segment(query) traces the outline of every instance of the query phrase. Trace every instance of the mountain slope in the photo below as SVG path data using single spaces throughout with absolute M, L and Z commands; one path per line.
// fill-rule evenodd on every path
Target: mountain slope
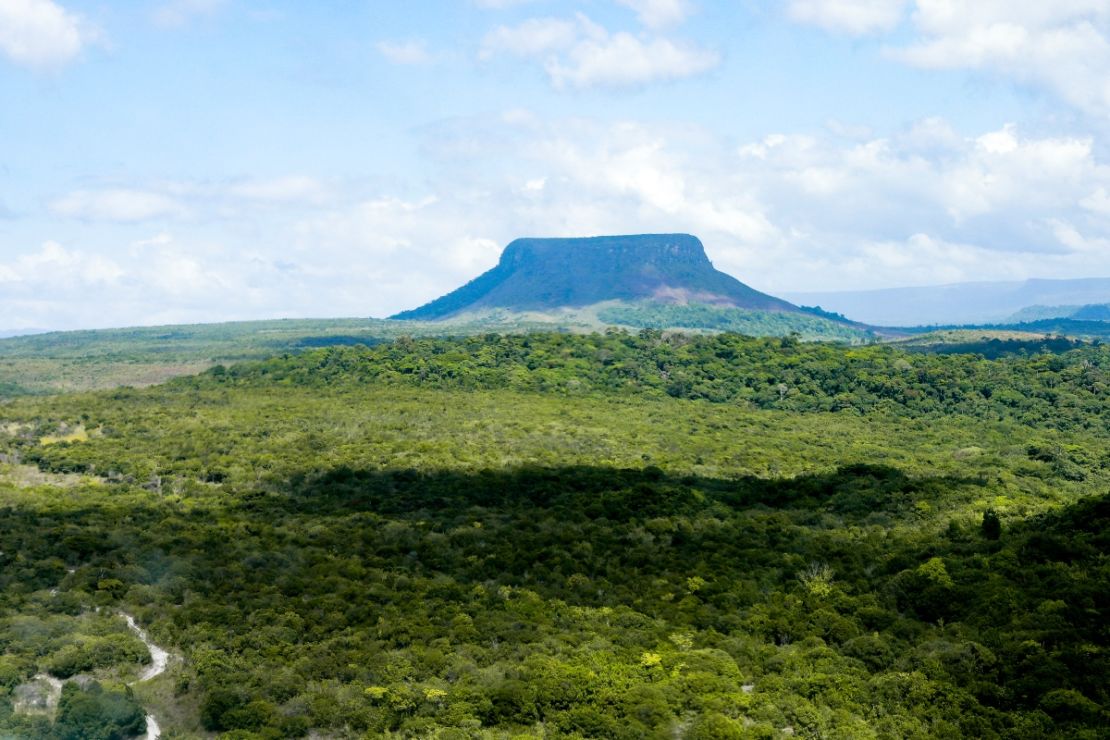
M 391 318 L 434 320 L 482 309 L 503 308 L 523 311 L 585 306 L 609 300 L 652 300 L 667 303 L 693 302 L 772 311 L 798 311 L 792 304 L 755 290 L 713 267 L 706 255 L 701 241 L 685 233 L 557 239 L 516 239 L 505 248 L 498 265 L 454 291 L 423 306 L 397 314 Z

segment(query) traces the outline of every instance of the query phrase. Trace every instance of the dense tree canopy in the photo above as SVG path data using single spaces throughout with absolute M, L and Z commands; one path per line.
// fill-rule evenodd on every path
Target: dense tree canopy
M 486 335 L 457 340 L 405 338 L 371 348 L 360 346 L 332 348 L 210 371 L 208 377 L 224 384 L 274 383 L 318 387 L 344 383 L 402 384 L 459 389 L 508 389 L 564 395 L 596 393 L 662 396 L 801 412 L 854 411 L 860 413 L 880 412 L 913 417 L 963 415 L 995 420 L 1012 419 L 1040 426 L 1105 428 L 1106 394 L 1110 386 L 1110 347 L 1082 347 L 1062 354 L 1048 353 L 988 360 L 974 354 L 915 353 L 884 345 L 848 348 L 823 343 L 801 343 L 792 338 L 755 339 L 734 334 L 694 337 L 645 330 L 636 335 L 619 332 L 581 336 L 558 334 L 512 336 Z
M 21 400 L 0 406 L 0 564 L 0 732 L 64 736 L 74 717 L 112 732 L 135 719 L 134 700 L 158 716 L 166 732 L 264 738 L 304 735 L 314 729 L 341 736 L 540 737 L 1102 737 L 1108 721 L 1110 542 L 1104 371 L 1110 359 L 1102 347 L 1002 359 L 914 354 L 884 347 L 834 347 L 738 337 L 674 337 L 643 334 L 491 336 L 324 349 L 211 371 L 154 388 Z M 184 660 L 152 685 L 121 688 L 149 657 L 117 616 L 126 609 Z M 39 673 L 97 676 L 104 688 L 67 686 L 53 717 L 22 710 L 20 692 Z

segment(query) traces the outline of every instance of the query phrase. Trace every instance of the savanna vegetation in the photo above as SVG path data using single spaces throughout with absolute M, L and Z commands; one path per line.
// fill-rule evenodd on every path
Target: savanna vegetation
M 608 324 L 638 328 L 661 328 L 698 329 L 738 333 L 758 337 L 797 334 L 801 339 L 857 343 L 873 342 L 879 337 L 874 332 L 860 325 L 850 323 L 842 316 L 815 309 L 808 309 L 803 312 L 765 311 L 695 303 L 683 304 L 670 304 L 646 302 L 637 304 L 620 304 L 598 310 L 598 318 Z
M 401 337 L 481 335 L 487 333 L 569 332 L 578 334 L 602 331 L 611 326 L 629 329 L 649 328 L 695 330 L 705 332 L 736 331 L 755 336 L 778 336 L 796 332 L 804 339 L 861 342 L 875 337 L 831 314 L 787 313 L 701 305 L 677 306 L 610 301 L 575 309 L 521 312 L 495 308 L 434 322 L 375 319 L 306 319 L 256 321 L 44 333 L 0 340 L 0 397 L 105 389 L 122 386 L 145 387 L 176 377 L 198 373 L 216 364 L 230 364 L 329 346 L 373 345 Z
M 113 738 L 136 731 L 139 706 L 158 717 L 165 737 L 294 738 L 314 732 L 340 737 L 656 737 L 1005 738 L 1104 737 L 1109 715 L 1110 510 L 1106 399 L 1110 349 L 1088 345 L 1002 357 L 920 354 L 888 346 L 845 347 L 730 335 L 689 337 L 646 330 L 638 334 L 482 336 L 315 349 L 226 366 L 150 388 L 11 399 L 0 410 L 0 735 L 69 737 L 86 727 Z M 127 611 L 181 659 L 157 682 L 127 687 L 149 656 L 116 614 Z M 35 675 L 69 679 L 54 711 L 33 713 L 20 703 Z

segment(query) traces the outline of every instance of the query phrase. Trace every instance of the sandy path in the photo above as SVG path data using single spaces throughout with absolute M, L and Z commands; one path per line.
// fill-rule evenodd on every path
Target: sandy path
M 128 626 L 146 646 L 152 658 L 151 664 L 142 672 L 135 683 L 149 680 L 163 673 L 166 669 L 169 657 L 169 653 L 165 650 L 151 641 L 146 632 L 138 625 L 133 616 L 124 612 L 120 612 L 126 621 Z M 160 727 L 152 715 L 146 714 L 147 732 L 142 740 L 157 740 L 160 736 Z
M 126 613 L 121 612 L 129 627 L 147 647 L 151 655 L 152 663 L 140 675 L 136 682 L 148 681 L 166 671 L 169 656 L 168 652 L 152 642 L 147 634 L 137 623 L 133 616 Z

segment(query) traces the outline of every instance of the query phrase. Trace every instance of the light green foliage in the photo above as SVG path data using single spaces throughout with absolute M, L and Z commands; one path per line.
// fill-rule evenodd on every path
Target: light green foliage
M 833 571 L 828 565 L 821 563 L 813 563 L 797 575 L 799 580 L 810 595 L 820 598 L 826 597 L 832 594 Z
M 932 584 L 946 588 L 952 588 L 954 583 L 948 573 L 943 559 L 939 557 L 933 557 L 917 568 L 916 573 Z

